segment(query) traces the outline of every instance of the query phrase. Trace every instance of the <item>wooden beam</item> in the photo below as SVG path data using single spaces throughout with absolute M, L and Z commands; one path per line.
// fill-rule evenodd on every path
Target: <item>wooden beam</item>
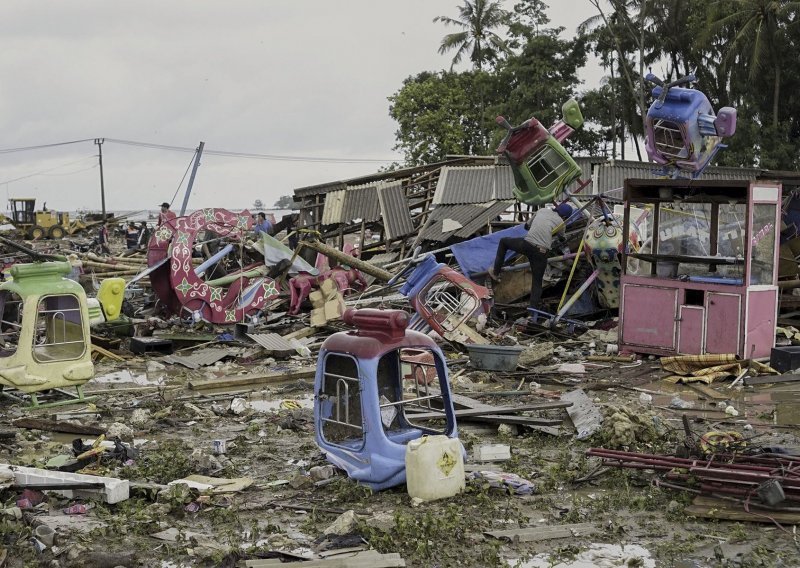
M 749 386 L 753 385 L 757 385 L 777 383 L 796 382 L 800 381 L 800 374 L 784 374 L 782 375 L 767 375 L 755 377 L 746 377 L 744 380 L 745 385 Z
M 566 538 L 578 538 L 603 531 L 592 523 L 578 523 L 573 524 L 550 526 L 539 526 L 517 529 L 490 531 L 483 533 L 498 539 L 509 540 L 513 542 L 532 542 Z
M 289 381 L 314 377 L 317 369 L 313 368 L 303 368 L 281 372 L 274 372 L 262 374 L 248 375 L 207 380 L 193 380 L 188 383 L 190 388 L 194 390 L 201 390 L 223 388 L 230 388 L 248 385 L 256 385 Z
M 17 428 L 32 429 L 53 432 L 96 436 L 105 434 L 106 430 L 95 426 L 83 425 L 68 422 L 64 422 L 53 420 L 30 418 L 22 418 L 13 421 L 11 424 Z
M 126 359 L 107 350 L 97 345 L 92 344 L 92 351 L 110 359 L 121 362 L 126 361 Z

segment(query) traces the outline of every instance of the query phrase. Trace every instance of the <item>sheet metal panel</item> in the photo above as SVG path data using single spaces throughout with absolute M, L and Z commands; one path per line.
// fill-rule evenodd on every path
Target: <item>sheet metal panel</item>
M 170 355 L 162 358 L 163 362 L 175 364 L 180 364 L 191 369 L 197 369 L 201 367 L 211 365 L 222 359 L 230 353 L 227 349 L 213 348 L 200 349 L 193 352 L 189 355 Z
M 433 205 L 448 204 L 484 203 L 491 200 L 494 193 L 495 179 L 495 166 L 480 166 L 478 167 L 443 167 L 438 180 L 433 201 Z
M 377 193 L 377 184 L 369 184 L 360 186 L 349 186 L 345 194 L 344 204 L 342 208 L 342 215 L 341 222 L 346 223 L 355 220 L 364 220 L 369 223 L 380 220 L 380 211 Z
M 324 225 L 338 224 L 342 222 L 342 211 L 344 203 L 346 190 L 342 189 L 343 190 L 333 191 L 327 194 L 325 199 L 321 223 Z
M 394 239 L 414 233 L 415 231 L 408 204 L 406 199 L 402 181 L 397 181 L 392 183 L 382 184 L 378 187 L 377 192 L 380 209 L 380 215 L 383 222 L 387 239 Z
M 422 232 L 422 239 L 443 242 L 452 236 L 464 238 L 470 237 L 484 226 L 492 219 L 501 214 L 511 206 L 513 202 L 509 201 L 491 201 L 481 204 L 439 205 L 431 212 L 428 224 Z
M 433 205 L 477 204 L 499 199 L 509 199 L 513 198 L 514 179 L 510 167 L 506 165 L 488 165 L 486 166 L 446 166 L 442 168 L 437 184 L 433 201 Z
M 495 190 L 492 198 L 498 200 L 514 199 L 513 191 L 515 184 L 512 172 L 510 166 L 495 166 Z
M 484 227 L 492 220 L 499 216 L 513 206 L 513 201 L 499 201 L 492 204 L 484 209 L 470 221 L 464 224 L 463 228 L 455 232 L 455 236 L 461 238 L 470 238 L 476 233 Z
M 273 353 L 284 354 L 291 354 L 296 351 L 290 342 L 278 334 L 274 333 L 254 334 L 249 334 L 248 332 L 247 336 L 268 351 Z
M 614 191 L 609 196 L 616 197 L 622 195 L 621 190 L 626 179 L 656 179 L 664 176 L 657 176 L 654 172 L 657 166 L 653 163 L 622 160 L 612 160 L 603 163 L 595 164 L 593 193 L 608 193 Z M 703 180 L 743 180 L 756 179 L 762 170 L 753 169 L 722 167 L 708 167 L 698 179 Z

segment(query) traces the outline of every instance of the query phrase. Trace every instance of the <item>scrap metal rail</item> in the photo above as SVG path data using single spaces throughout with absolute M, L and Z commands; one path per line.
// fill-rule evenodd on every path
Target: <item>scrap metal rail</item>
M 621 451 L 602 448 L 590 448 L 585 455 L 602 458 L 604 466 L 648 470 L 664 473 L 662 478 L 670 483 L 659 483 L 667 487 L 699 493 L 728 496 L 741 500 L 771 507 L 783 502 L 800 503 L 800 456 L 771 453 L 764 453 L 755 455 L 721 454 L 711 455 L 707 458 L 683 458 L 672 456 Z

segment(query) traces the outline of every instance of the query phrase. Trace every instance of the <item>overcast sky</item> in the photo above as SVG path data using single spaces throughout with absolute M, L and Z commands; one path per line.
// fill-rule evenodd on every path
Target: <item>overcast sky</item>
M 77 0 L 3 0 L 0 23 L 4 57 L 0 58 L 0 116 L 1 150 L 101 137 L 192 149 L 204 140 L 207 150 L 343 160 L 401 160 L 393 150 L 396 125 L 388 116 L 388 97 L 400 88 L 403 78 L 421 71 L 449 68 L 451 56 L 436 53 L 442 36 L 450 30 L 431 20 L 438 15 L 457 16 L 457 0 L 340 0 L 333 2 L 302 0 L 184 0 L 120 2 Z M 338 163 L 252 159 L 207 155 L 201 161 L 189 207 L 250 207 L 259 198 L 268 206 L 294 188 L 373 173 L 381 163 Z M 35 197 L 55 210 L 101 209 L 97 146 L 90 141 L 44 149 L 0 154 L 0 197 Z M 191 152 L 135 147 L 106 140 L 103 150 L 107 210 L 156 209 L 161 200 L 171 201 L 192 158 Z M 564 25 L 571 35 L 578 23 L 595 13 L 588 0 L 550 0 L 552 25 Z M 179 208 L 182 188 L 173 208 Z

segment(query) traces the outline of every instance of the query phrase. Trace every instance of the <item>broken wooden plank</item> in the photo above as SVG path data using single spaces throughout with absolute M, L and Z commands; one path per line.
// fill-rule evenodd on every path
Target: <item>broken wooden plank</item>
M 707 385 L 701 383 L 695 382 L 684 385 L 706 397 L 713 400 L 727 400 L 731 397 L 729 394 L 725 394 L 718 391 Z
M 299 379 L 313 378 L 316 373 L 316 369 L 306 367 L 298 369 L 251 375 L 247 375 L 206 380 L 192 380 L 188 382 L 190 389 L 197 390 L 237 387 L 247 385 L 253 385 L 269 383 L 289 381 Z
M 686 415 L 693 418 L 703 418 L 715 420 L 724 420 L 731 417 L 722 410 L 700 409 L 695 408 L 679 409 L 656 405 L 653 407 L 674 414 Z M 751 422 L 754 426 L 756 424 Z
M 738 521 L 769 523 L 775 522 L 793 524 L 800 524 L 800 512 L 781 511 L 777 509 L 758 508 L 753 503 L 749 505 L 750 512 L 744 510 L 744 505 L 725 500 L 703 496 L 696 496 L 692 505 L 684 509 L 684 515 L 715 519 Z
M 397 553 L 382 554 L 372 550 L 362 552 L 348 553 L 322 559 L 316 559 L 302 562 L 297 564 L 298 567 L 309 568 L 401 568 L 406 566 L 405 560 Z M 246 568 L 265 568 L 281 566 L 285 566 L 281 559 L 274 558 L 261 560 L 247 560 L 243 563 Z
M 32 429 L 53 432 L 97 436 L 105 434 L 106 430 L 97 426 L 83 425 L 70 422 L 31 418 L 23 418 L 12 421 L 12 425 L 18 428 Z
M 484 416 L 490 413 L 494 415 L 513 414 L 521 412 L 565 408 L 571 406 L 572 402 L 552 401 L 554 402 L 536 403 L 511 407 L 495 407 L 454 410 L 456 418 L 460 418 Z M 445 417 L 443 411 L 441 412 L 430 412 L 417 414 L 407 413 L 408 417 L 414 419 L 432 419 Z
M 463 420 L 470 421 L 472 420 L 493 423 L 513 424 L 525 426 L 559 426 L 565 421 L 562 419 L 554 419 L 538 418 L 526 416 L 508 415 L 502 415 L 489 414 L 481 416 L 462 418 Z
M 573 524 L 550 526 L 537 526 L 518 529 L 514 529 L 493 531 L 487 531 L 483 534 L 499 539 L 509 540 L 512 542 L 532 542 L 566 538 L 579 537 L 600 532 L 602 530 L 592 523 L 578 523 Z
M 122 362 L 126 360 L 126 359 L 107 350 L 97 345 L 92 344 L 92 351 L 110 359 Z
M 591 355 L 585 358 L 587 361 L 600 362 L 616 362 L 633 363 L 636 359 L 635 355 L 623 356 L 625 355 Z
M 314 335 L 318 330 L 312 327 L 304 327 L 288 334 L 282 337 L 289 342 L 292 339 L 302 339 Z
M 489 409 L 493 408 L 493 406 L 463 395 L 451 393 L 450 397 L 455 408 L 475 409 L 482 408 Z M 429 387 L 428 389 L 430 394 L 435 394 L 440 395 L 442 392 L 435 388 Z
M 743 380 L 746 386 L 776 383 L 795 382 L 800 382 L 800 374 L 785 374 L 781 375 L 769 375 L 753 377 L 747 377 Z
M 603 419 L 602 413 L 599 408 L 585 393 L 581 388 L 561 395 L 561 401 L 573 403 L 566 409 L 578 433 L 577 439 L 584 439 L 595 433 L 601 426 Z

